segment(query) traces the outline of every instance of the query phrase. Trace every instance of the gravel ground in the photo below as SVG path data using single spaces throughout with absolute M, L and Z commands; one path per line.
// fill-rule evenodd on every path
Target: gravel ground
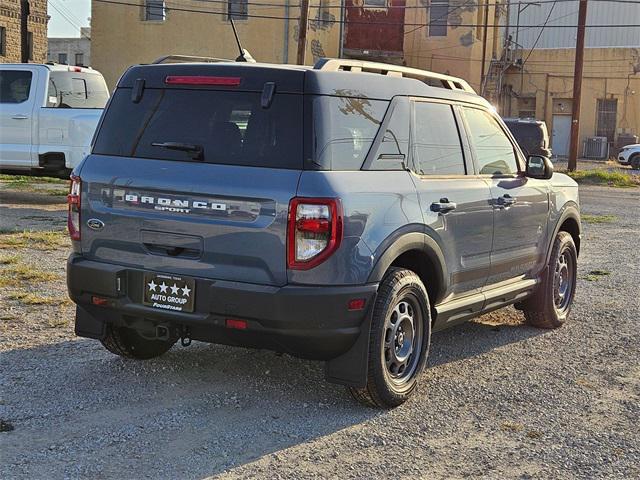
M 576 303 L 569 322 L 558 331 L 542 331 L 524 326 L 519 313 L 509 308 L 433 336 L 429 368 L 423 376 L 420 391 L 406 404 L 392 411 L 378 411 L 355 404 L 341 387 L 324 383 L 322 365 L 266 352 L 195 343 L 190 348 L 175 347 L 163 357 L 147 362 L 127 361 L 109 354 L 97 342 L 73 337 L 73 307 L 65 301 L 64 268 L 67 243 L 48 251 L 36 242 L 0 249 L 0 259 L 21 255 L 18 261 L 54 275 L 49 281 L 11 281 L 0 289 L 0 421 L 0 429 L 14 429 L 0 433 L 0 478 L 161 478 L 390 478 L 608 478 L 623 479 L 640 478 L 640 438 L 637 425 L 640 414 L 640 341 L 638 337 L 640 262 L 637 246 L 640 224 L 640 189 L 580 188 L 584 214 L 595 215 L 585 224 Z M 63 229 L 65 213 L 61 198 L 0 189 L 0 228 Z M 49 298 L 53 304 L 26 305 L 23 293 Z

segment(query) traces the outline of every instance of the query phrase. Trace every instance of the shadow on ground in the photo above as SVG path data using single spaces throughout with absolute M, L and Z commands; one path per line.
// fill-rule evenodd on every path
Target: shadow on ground
M 28 477 L 96 476 L 122 478 L 129 477 L 133 471 L 156 478 L 201 478 L 254 460 L 264 455 L 326 435 L 388 413 L 363 407 L 353 401 L 343 388 L 324 382 L 322 364 L 276 355 L 270 352 L 196 343 L 188 348 L 175 347 L 163 357 L 145 362 L 124 360 L 107 353 L 96 341 L 80 340 L 0 353 L 0 382 L 4 390 L 0 418 L 10 421 L 16 430 L 0 434 L 0 449 L 3 453 L 0 478 L 18 474 Z M 430 368 L 475 356 L 504 345 L 525 340 L 541 332 L 524 326 L 470 323 L 433 335 Z M 28 464 L 20 464 L 23 450 L 36 451 Z M 428 389 L 423 388 L 419 394 L 428 396 Z

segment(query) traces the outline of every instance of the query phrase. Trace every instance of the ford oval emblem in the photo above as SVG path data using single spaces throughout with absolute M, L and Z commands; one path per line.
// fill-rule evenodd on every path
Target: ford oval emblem
M 88 227 L 94 230 L 100 230 L 105 226 L 104 222 L 98 219 L 93 218 L 86 221 Z

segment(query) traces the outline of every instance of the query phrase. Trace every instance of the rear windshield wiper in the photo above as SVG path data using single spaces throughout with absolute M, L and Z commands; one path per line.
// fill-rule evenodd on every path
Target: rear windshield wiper
M 192 159 L 202 161 L 203 159 L 204 148 L 200 145 L 175 142 L 154 142 L 150 144 L 155 147 L 159 147 L 164 148 L 171 150 L 183 151 L 192 153 Z

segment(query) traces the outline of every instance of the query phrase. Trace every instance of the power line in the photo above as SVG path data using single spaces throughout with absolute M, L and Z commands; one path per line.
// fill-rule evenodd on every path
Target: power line
M 426 26 L 430 23 L 381 22 L 359 21 L 353 21 L 325 19 L 321 21 L 325 23 L 344 24 L 384 25 L 407 26 Z M 166 6 L 164 10 L 171 11 L 178 11 L 190 13 L 197 13 L 223 16 L 227 16 L 229 12 L 220 12 L 208 10 L 200 10 L 184 8 L 180 7 Z M 279 20 L 291 20 L 298 21 L 299 17 L 246 14 L 242 18 L 253 18 Z M 639 28 L 640 24 L 595 24 L 593 25 L 586 25 L 586 28 Z M 145 7 L 142 4 L 121 2 L 114 0 L 94 0 L 95 3 L 100 3 L 141 8 Z M 569 25 L 548 25 L 547 28 L 576 28 L 575 26 Z M 485 24 L 473 24 L 456 24 L 456 27 L 475 27 L 482 26 Z M 539 27 L 539 25 L 521 25 L 522 28 L 534 28 Z
M 530 50 L 528 55 L 524 61 L 522 62 L 522 66 L 524 66 L 536 47 L 544 31 L 544 30 L 548 23 L 552 13 L 556 5 L 556 3 L 554 3 L 551 7 L 548 14 L 546 19 L 540 30 L 536 39 L 533 45 Z
M 301 4 L 291 4 L 287 5 L 282 3 L 258 2 L 250 2 L 245 2 L 246 5 L 260 7 L 300 8 Z M 314 8 L 343 10 L 354 9 L 367 9 L 361 5 L 328 5 L 316 4 L 311 6 Z M 578 3 L 580 0 L 532 0 L 531 2 L 523 1 L 522 4 L 533 3 L 537 4 L 560 3 Z M 420 10 L 429 8 L 425 6 L 387 5 L 384 10 L 400 9 L 409 10 L 418 9 Z M 590 0 L 594 2 L 609 3 L 632 4 L 640 4 L 640 0 Z M 467 2 L 463 6 L 504 6 L 507 4 L 498 2 L 485 4 L 475 0 Z M 198 0 L 202 3 L 210 3 L 215 4 L 228 5 L 229 0 Z M 459 9 L 461 6 L 452 6 L 451 11 Z

